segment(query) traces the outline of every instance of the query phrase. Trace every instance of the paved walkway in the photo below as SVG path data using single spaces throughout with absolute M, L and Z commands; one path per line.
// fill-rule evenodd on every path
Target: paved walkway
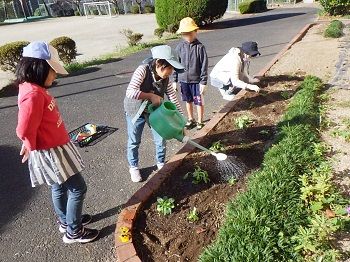
M 100 123 L 119 128 L 114 134 L 94 146 L 80 150 L 86 162 L 86 170 L 84 174 L 89 187 L 86 199 L 85 211 L 94 214 L 94 223 L 90 226 L 102 229 L 100 239 L 92 244 L 66 246 L 62 244 L 61 236 L 58 232 L 50 202 L 48 188 L 44 186 L 36 189 L 31 189 L 26 167 L 20 164 L 19 152 L 20 144 L 15 134 L 17 112 L 16 97 L 0 98 L 0 163 L 1 169 L 0 198 L 0 261 L 53 262 L 84 261 L 89 262 L 104 261 L 114 261 L 113 248 L 115 221 L 119 208 L 141 185 L 131 183 L 125 157 L 126 129 L 122 103 L 126 87 L 133 71 L 142 60 L 149 55 L 149 51 L 144 51 L 119 61 L 92 68 L 85 74 L 60 79 L 58 85 L 50 91 L 56 96 L 66 123 L 70 130 L 87 122 Z M 210 61 L 210 68 L 233 46 L 238 46 L 242 41 L 255 40 L 260 44 L 262 56 L 252 62 L 252 71 L 257 72 L 269 61 L 308 23 L 315 20 L 316 8 L 290 9 L 274 10 L 249 18 L 224 20 L 212 26 L 217 30 L 200 33 L 200 40 L 206 45 Z M 142 168 L 154 165 L 153 147 L 149 130 L 146 127 L 140 154 Z M 209 88 L 207 98 L 206 117 L 210 118 L 224 102 L 214 88 Z M 181 144 L 172 140 L 168 147 L 169 156 L 174 154 Z M 145 179 L 153 171 L 150 167 L 143 170 Z M 173 46 L 177 43 L 172 41 Z

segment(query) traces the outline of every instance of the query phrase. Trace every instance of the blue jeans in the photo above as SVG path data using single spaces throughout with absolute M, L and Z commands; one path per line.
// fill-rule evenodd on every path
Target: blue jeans
M 132 122 L 132 118 L 126 114 L 127 126 L 128 135 L 127 150 L 127 157 L 130 167 L 138 167 L 139 157 L 138 152 L 141 141 L 142 133 L 147 120 L 145 118 L 142 114 L 134 124 Z M 156 147 L 156 158 L 157 164 L 165 162 L 166 150 L 166 142 L 155 130 L 151 129 L 153 136 L 153 140 Z
M 60 185 L 57 183 L 51 186 L 52 194 L 52 199 L 54 208 L 57 215 L 59 219 L 60 223 L 67 225 L 67 231 L 69 234 L 73 234 L 77 232 L 81 229 L 82 225 L 81 223 L 83 203 L 87 189 L 84 179 L 80 173 L 78 173 L 69 178 L 68 180 Z

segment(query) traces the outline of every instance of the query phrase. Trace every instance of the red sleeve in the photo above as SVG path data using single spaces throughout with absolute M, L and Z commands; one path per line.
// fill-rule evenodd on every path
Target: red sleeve
M 43 95 L 37 92 L 30 93 L 19 103 L 18 122 L 16 130 L 17 136 L 23 141 L 25 146 L 31 151 L 36 148 L 37 132 L 39 126 L 42 120 L 43 113 L 44 107 L 45 99 Z

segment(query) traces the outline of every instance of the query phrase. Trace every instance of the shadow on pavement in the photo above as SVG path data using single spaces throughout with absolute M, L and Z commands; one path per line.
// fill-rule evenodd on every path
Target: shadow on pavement
M 6 145 L 0 145 L 0 162 L 1 170 L 0 177 L 1 181 L 0 186 L 0 233 L 4 231 L 4 227 L 10 222 L 24 209 L 27 202 L 29 202 L 36 192 L 31 186 L 28 171 L 27 164 L 22 164 L 20 160 L 19 149 L 15 147 Z
M 96 222 L 113 216 L 116 217 L 120 212 L 123 206 L 124 205 L 119 205 L 115 207 L 107 210 L 98 214 L 92 216 L 92 222 Z M 114 222 L 113 224 L 106 226 L 101 229 L 100 228 L 100 233 L 98 239 L 96 240 L 104 238 L 112 234 L 114 234 L 116 226 Z
M 277 20 L 284 19 L 296 16 L 298 16 L 306 14 L 307 13 L 302 12 L 298 13 L 293 13 L 275 14 L 260 16 L 255 16 L 248 18 L 236 19 L 232 19 L 220 21 L 212 24 L 204 28 L 209 30 L 218 29 L 225 29 L 229 28 L 236 27 L 251 25 Z

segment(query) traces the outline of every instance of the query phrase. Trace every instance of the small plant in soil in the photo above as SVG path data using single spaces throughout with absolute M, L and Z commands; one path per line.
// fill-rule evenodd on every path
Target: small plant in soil
M 168 215 L 172 213 L 173 208 L 175 208 L 175 203 L 174 205 L 175 200 L 173 198 L 169 198 L 166 196 L 165 196 L 162 198 L 158 197 L 157 200 L 157 210 L 160 214 L 164 215 Z
M 235 126 L 239 129 L 244 129 L 252 125 L 253 124 L 253 120 L 247 115 L 244 115 L 239 117 L 233 122 L 235 122 Z
M 279 94 L 281 94 L 281 96 L 284 100 L 288 100 L 291 96 L 289 92 L 287 91 L 283 91 Z
M 206 183 L 210 182 L 210 178 L 209 177 L 208 172 L 202 169 L 198 166 L 197 165 L 193 173 L 190 172 L 188 173 L 184 176 L 184 179 L 186 179 L 190 176 L 192 176 L 192 183 L 195 184 L 199 184 L 203 182 Z
M 259 134 L 265 136 L 266 136 L 270 135 L 270 131 L 266 129 L 262 129 L 264 130 L 259 131 Z
M 195 206 L 189 213 L 187 216 L 187 220 L 188 220 L 193 223 L 198 221 L 199 219 L 198 211 L 197 210 Z
M 349 130 L 345 130 L 335 129 L 336 130 L 332 131 L 331 135 L 334 137 L 340 137 L 344 138 L 346 142 L 350 142 L 350 132 Z
M 235 178 L 233 177 L 228 180 L 228 184 L 231 186 L 235 186 L 238 180 Z
M 211 151 L 216 152 L 214 153 L 224 152 L 226 151 L 225 146 L 222 142 L 221 140 L 218 141 L 213 143 L 209 149 Z

